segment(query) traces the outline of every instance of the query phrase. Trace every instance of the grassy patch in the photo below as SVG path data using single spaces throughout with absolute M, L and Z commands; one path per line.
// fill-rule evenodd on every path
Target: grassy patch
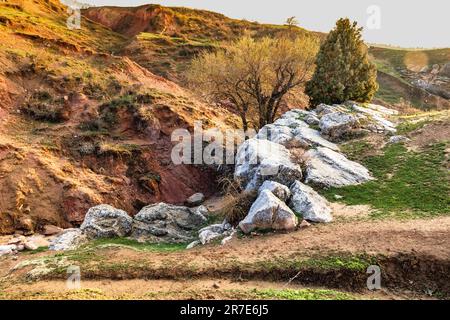
M 364 156 L 364 155 L 367 151 L 372 149 L 372 146 L 367 141 L 361 140 L 343 144 L 344 145 L 340 146 L 342 152 L 344 152 L 348 158 L 355 161 L 356 160 L 361 160 Z
M 393 214 L 403 217 L 410 217 L 431 216 L 450 213 L 450 200 L 448 196 L 450 192 L 448 172 L 444 168 L 446 144 L 442 143 L 430 146 L 419 152 L 408 151 L 403 144 L 388 145 L 384 150 L 384 154 L 365 158 L 363 162 L 372 173 L 377 180 L 368 182 L 362 185 L 339 188 L 331 188 L 322 192 L 328 199 L 333 200 L 334 194 L 338 193 L 344 197 L 342 201 L 350 205 L 369 204 L 378 211 L 372 215 L 378 217 Z
M 312 267 L 324 270 L 337 270 L 344 269 L 356 271 L 360 271 L 365 272 L 370 265 L 375 264 L 375 258 L 366 256 L 346 255 L 335 256 L 331 256 L 319 257 L 314 257 L 302 262 L 303 266 Z
M 38 247 L 36 250 L 26 251 L 23 253 L 26 254 L 32 255 L 48 251 L 48 247 L 46 246 L 40 246 L 42 247 Z
M 278 258 L 270 260 L 266 260 L 260 261 L 248 266 L 249 269 L 274 271 L 275 270 L 302 270 L 311 269 L 323 271 L 342 270 L 347 270 L 359 272 L 365 272 L 370 265 L 376 264 L 376 257 L 363 255 L 337 254 L 332 254 L 324 256 L 314 256 L 307 258 L 294 259 Z
M 261 299 L 269 299 L 292 300 L 350 300 L 355 298 L 352 295 L 345 293 L 333 290 L 315 289 L 299 289 L 301 290 L 287 289 L 280 290 L 272 289 L 254 289 L 249 292 L 249 295 L 254 296 Z
M 113 246 L 122 246 L 131 248 L 142 251 L 167 252 L 173 252 L 180 251 L 185 249 L 187 245 L 186 243 L 178 243 L 174 244 L 168 243 L 141 243 L 135 240 L 126 238 L 116 238 L 112 239 L 97 239 L 91 242 L 86 247 L 90 248 Z
M 431 120 L 427 119 L 422 119 L 424 120 L 412 121 L 405 121 L 398 125 L 397 128 L 397 133 L 401 135 L 404 135 L 411 132 L 422 128 L 427 124 L 431 122 Z
M 384 101 L 391 104 L 395 104 L 400 102 L 402 98 L 402 96 L 399 92 L 394 90 L 387 86 L 380 85 L 379 90 L 376 92 L 375 97 Z

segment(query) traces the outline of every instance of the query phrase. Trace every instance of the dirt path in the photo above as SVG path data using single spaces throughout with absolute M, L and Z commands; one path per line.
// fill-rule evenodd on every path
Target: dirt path
M 329 225 L 318 224 L 292 233 L 282 234 L 268 234 L 240 239 L 235 239 L 225 246 L 210 246 L 202 247 L 176 254 L 176 260 L 180 263 L 184 261 L 197 261 L 201 263 L 214 263 L 218 261 L 235 260 L 251 262 L 277 257 L 287 257 L 295 255 L 308 255 L 314 253 L 338 251 L 342 252 L 392 255 L 403 253 L 410 253 L 426 255 L 442 259 L 450 259 L 450 217 L 438 217 L 440 218 L 403 221 L 394 220 L 337 222 Z M 126 255 L 133 255 L 130 251 Z
M 302 297 L 301 293 L 327 294 L 323 297 L 354 299 L 427 299 L 427 297 L 409 292 L 401 292 L 393 293 L 385 290 L 375 291 L 367 290 L 359 293 L 331 290 L 321 287 L 308 288 L 294 283 L 290 283 L 262 281 L 243 281 L 237 282 L 224 279 L 206 279 L 185 281 L 161 280 L 149 280 L 136 279 L 115 281 L 109 280 L 82 280 L 78 289 L 69 289 L 65 281 L 59 280 L 21 284 L 20 286 L 7 288 L 3 292 L 4 298 L 13 299 L 93 299 L 137 299 L 141 300 L 150 299 L 238 299 L 278 298 L 271 292 L 298 292 L 298 298 L 307 298 L 307 296 Z

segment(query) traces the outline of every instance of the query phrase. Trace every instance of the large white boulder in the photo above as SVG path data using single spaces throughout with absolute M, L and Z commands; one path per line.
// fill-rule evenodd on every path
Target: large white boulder
M 206 221 L 206 217 L 201 214 L 199 210 L 163 203 L 158 203 L 144 207 L 135 217 L 133 221 L 132 238 L 142 241 L 165 242 L 170 242 L 175 243 L 191 241 L 196 238 L 197 232 Z
M 273 124 L 270 124 L 265 126 L 260 130 L 256 136 L 256 138 L 262 140 L 266 140 L 286 146 L 287 146 L 293 141 L 293 136 L 292 129 L 286 126 L 277 125 Z
M 353 112 L 357 112 L 361 114 L 366 116 L 366 124 L 365 126 L 368 130 L 379 133 L 394 134 L 397 132 L 395 124 L 391 121 L 387 119 L 387 117 L 398 114 L 398 111 L 386 108 L 382 106 L 372 104 L 368 104 L 363 106 L 355 104 L 353 104 L 351 108 Z
M 301 214 L 305 220 L 316 222 L 320 222 L 327 223 L 332 221 L 331 209 L 330 209 L 328 201 L 311 188 L 311 187 L 304 184 L 297 180 L 291 187 L 291 191 L 292 195 L 290 202 L 290 207 L 296 212 Z
M 339 147 L 335 144 L 325 139 L 321 136 L 319 131 L 308 127 L 299 127 L 293 131 L 294 137 L 297 141 L 298 145 L 302 146 L 304 148 L 308 148 L 321 146 L 322 147 L 326 147 L 330 149 L 338 151 Z
M 321 118 L 319 124 L 320 129 L 322 134 L 328 138 L 333 141 L 338 141 L 342 139 L 347 137 L 351 137 L 360 127 L 359 119 L 355 115 L 344 112 L 337 111 L 337 112 L 328 113 Z
M 244 142 L 238 149 L 236 157 L 236 163 L 234 175 L 236 179 L 241 180 L 247 191 L 256 191 L 262 184 L 265 180 L 272 180 L 281 183 L 285 185 L 289 185 L 293 182 L 302 178 L 302 171 L 300 166 L 291 160 L 291 155 L 288 149 L 282 145 L 267 140 L 249 139 Z
M 75 228 L 71 229 L 67 229 L 65 230 L 50 242 L 49 250 L 59 251 L 70 250 L 75 250 L 80 246 L 88 242 L 88 237 L 80 229 Z
M 309 183 L 323 187 L 341 187 L 351 185 L 355 185 L 363 183 L 373 179 L 370 174 L 369 170 L 362 165 L 348 159 L 343 155 L 328 148 L 318 147 L 320 148 L 308 150 L 306 153 L 307 162 L 306 167 L 306 176 L 305 183 Z
M 277 126 L 284 126 L 294 129 L 298 127 L 308 127 L 308 124 L 301 120 L 298 115 L 294 117 L 290 116 L 284 116 L 275 121 L 273 124 Z
M 266 180 L 258 190 L 258 194 L 260 194 L 265 190 L 267 190 L 271 192 L 282 201 L 287 201 L 287 200 L 291 195 L 291 193 L 288 187 L 277 182 Z
M 239 228 L 245 233 L 249 233 L 255 230 L 293 230 L 297 226 L 298 220 L 296 216 L 287 205 L 268 190 L 264 190 L 260 194 L 252 206 L 246 218 L 239 223 Z
M 102 238 L 124 237 L 129 235 L 131 231 L 133 219 L 124 211 L 113 207 L 109 205 L 102 204 L 89 209 L 85 217 L 84 221 L 80 227 L 81 231 L 91 239 Z

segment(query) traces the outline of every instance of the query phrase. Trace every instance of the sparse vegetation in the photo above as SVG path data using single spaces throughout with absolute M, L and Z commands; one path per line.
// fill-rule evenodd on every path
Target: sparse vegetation
M 69 113 L 66 107 L 64 102 L 64 98 L 58 98 L 54 99 L 50 93 L 46 91 L 39 91 L 33 94 L 25 105 L 23 105 L 21 109 L 24 114 L 30 117 L 35 120 L 53 122 L 61 122 L 67 120 L 68 114 Z
M 400 217 L 418 217 L 442 215 L 448 215 L 450 211 L 450 203 L 448 195 L 450 191 L 450 186 L 448 174 L 444 166 L 446 143 L 439 143 L 430 146 L 420 151 L 408 151 L 404 145 L 400 144 L 388 145 L 383 151 L 383 155 L 364 157 L 363 162 L 373 174 L 377 180 L 360 185 L 341 188 L 332 188 L 322 192 L 332 201 L 335 194 L 343 195 L 343 202 L 351 205 L 364 204 L 369 204 L 377 210 L 372 217 L 382 217 L 394 215 Z M 358 142 L 350 153 L 353 158 L 358 157 L 357 153 L 366 149 Z
M 258 298 L 267 299 L 297 300 L 350 300 L 355 298 L 351 294 L 345 293 L 333 290 L 315 289 L 303 289 L 299 290 L 289 289 L 277 290 L 271 289 L 259 290 L 255 289 L 255 290 L 249 292 L 250 295 Z

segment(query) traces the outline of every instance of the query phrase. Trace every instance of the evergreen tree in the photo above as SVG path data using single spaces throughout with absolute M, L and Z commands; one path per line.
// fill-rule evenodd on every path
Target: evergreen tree
M 306 84 L 306 93 L 310 97 L 310 101 L 313 106 L 323 103 L 329 104 L 340 103 L 350 100 L 361 102 L 367 102 L 371 100 L 378 89 L 376 78 L 377 73 L 375 65 L 370 62 L 368 58 L 367 48 L 362 39 L 361 33 L 362 29 L 357 26 L 356 22 L 351 23 L 349 19 L 339 19 L 334 30 L 329 33 L 324 43 L 322 44 L 316 59 L 316 69 L 312 79 Z

